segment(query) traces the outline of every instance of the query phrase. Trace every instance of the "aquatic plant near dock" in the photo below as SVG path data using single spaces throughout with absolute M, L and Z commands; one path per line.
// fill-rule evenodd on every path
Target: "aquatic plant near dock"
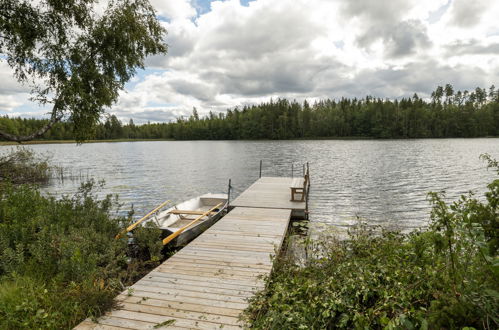
M 293 259 L 280 258 L 276 261 L 275 268 L 264 289 L 252 301 L 245 315 L 253 328 L 275 329 L 280 328 L 293 329 L 358 328 L 448 329 L 468 327 L 488 329 L 499 328 L 499 264 L 498 249 L 499 227 L 499 178 L 490 183 L 484 201 L 478 199 L 471 193 L 450 204 L 445 203 L 438 192 L 428 195 L 433 206 L 429 228 L 407 234 L 373 229 L 363 224 L 350 229 L 349 240 L 343 241 L 333 239 L 314 241 L 309 244 L 320 247 L 320 253 L 310 256 L 304 267 L 296 265 Z M 499 172 L 498 162 L 485 155 L 490 167 Z

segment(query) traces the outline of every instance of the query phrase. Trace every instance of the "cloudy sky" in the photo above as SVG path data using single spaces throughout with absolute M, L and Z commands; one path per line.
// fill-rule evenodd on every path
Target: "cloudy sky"
M 183 115 L 189 115 L 195 106 L 200 114 L 223 111 L 236 106 L 256 103 L 280 97 L 302 101 L 327 98 L 374 96 L 378 97 L 399 98 L 417 93 L 426 97 L 436 86 L 451 83 L 457 89 L 472 89 L 499 83 L 499 0 L 294 0 L 229 0 L 221 1 L 199 0 L 150 0 L 167 31 L 168 55 L 148 58 L 146 71 L 142 71 L 127 85 L 118 102 L 109 112 L 114 113 L 122 120 L 133 118 L 135 122 L 168 121 Z M 0 62 L 0 115 L 42 116 L 46 111 L 27 101 L 27 89 L 14 81 L 5 62 Z

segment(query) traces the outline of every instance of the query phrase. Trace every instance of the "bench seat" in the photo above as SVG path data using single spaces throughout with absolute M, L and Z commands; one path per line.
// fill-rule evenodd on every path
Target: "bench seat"
M 292 182 L 290 186 L 290 188 L 304 188 L 305 178 L 301 177 L 298 178 L 293 178 Z
M 295 178 L 293 178 L 290 186 L 291 192 L 291 201 L 297 201 L 302 202 L 305 200 L 307 185 L 307 176 L 303 177 Z M 299 200 L 296 195 L 300 196 Z

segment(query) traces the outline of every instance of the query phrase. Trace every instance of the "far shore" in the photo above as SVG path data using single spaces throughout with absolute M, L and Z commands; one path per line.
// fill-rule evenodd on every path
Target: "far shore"
M 20 143 L 12 141 L 0 141 L 0 146 L 13 145 L 22 145 L 45 144 L 77 144 L 76 140 L 34 140 L 32 141 L 27 141 Z M 103 140 L 87 140 L 82 143 L 99 143 L 120 142 L 133 142 L 156 141 L 175 141 L 171 139 L 105 139 Z
M 438 138 L 434 137 L 426 138 L 379 138 L 369 137 L 353 136 L 351 137 L 312 137 L 289 139 L 244 139 L 222 140 L 205 140 L 207 139 L 192 140 L 159 139 L 111 139 L 91 140 L 87 140 L 81 143 L 106 143 L 129 142 L 143 142 L 166 141 L 304 141 L 311 140 L 309 141 L 324 140 L 375 140 L 379 141 L 398 140 L 409 140 L 432 139 L 474 139 L 495 138 L 499 138 L 499 136 L 468 137 L 448 137 Z M 0 146 L 21 145 L 48 144 L 77 144 L 76 140 L 35 140 L 31 141 L 27 141 L 20 143 L 9 141 L 0 141 Z

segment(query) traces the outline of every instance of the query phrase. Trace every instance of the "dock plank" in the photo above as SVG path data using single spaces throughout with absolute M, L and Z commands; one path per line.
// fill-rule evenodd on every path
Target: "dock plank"
M 224 307 L 208 306 L 199 304 L 191 303 L 186 303 L 161 299 L 152 298 L 146 295 L 135 295 L 136 300 L 123 300 L 127 302 L 130 301 L 130 302 L 134 301 L 135 304 L 144 304 L 156 306 L 164 308 L 165 310 L 169 310 L 193 312 L 199 312 L 225 316 L 236 317 L 240 316 L 241 310 L 232 308 Z M 118 296 L 118 300 L 122 300 L 126 297 Z
M 196 284 L 187 285 L 182 285 L 178 283 L 167 283 L 160 281 L 145 281 L 145 280 L 141 282 L 141 285 L 147 286 L 164 288 L 168 288 L 172 290 L 181 290 L 184 292 L 193 294 L 202 293 L 207 293 L 223 295 L 231 296 L 235 296 L 248 298 L 252 296 L 254 292 L 250 291 L 237 290 L 229 289 L 217 288 L 195 285 Z
M 127 302 L 122 304 L 122 310 L 127 310 L 137 312 L 142 312 L 172 317 L 176 317 L 184 319 L 197 321 L 202 320 L 220 323 L 226 325 L 233 325 L 237 326 L 241 323 L 238 318 L 234 317 L 205 313 L 193 312 L 178 310 L 167 309 L 151 305 L 144 304 L 136 304 Z

